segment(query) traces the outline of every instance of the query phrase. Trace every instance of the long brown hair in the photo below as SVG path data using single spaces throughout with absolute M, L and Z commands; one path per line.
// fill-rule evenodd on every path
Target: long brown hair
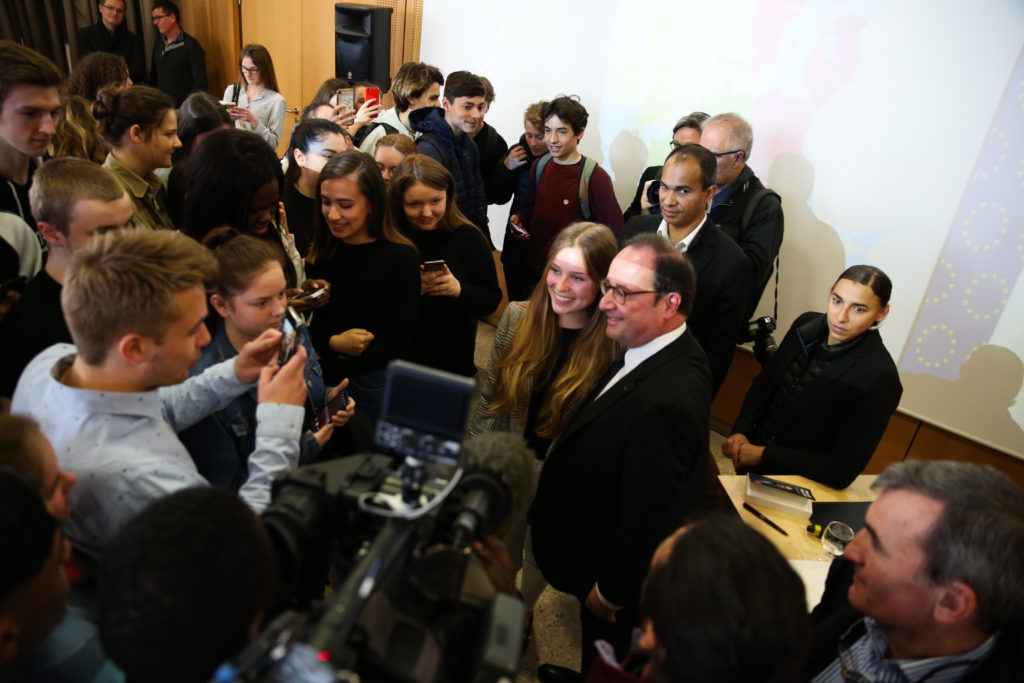
M 260 44 L 247 44 L 241 48 L 238 63 L 240 79 L 237 86 L 241 89 L 246 88 L 247 82 L 241 70 L 243 59 L 248 56 L 259 71 L 259 83 L 262 87 L 276 92 L 280 92 L 276 75 L 271 57 L 266 47 Z
M 439 230 L 454 231 L 460 224 L 473 225 L 456 206 L 456 185 L 452 174 L 443 166 L 432 158 L 422 154 L 412 154 L 405 157 L 398 167 L 388 186 L 388 221 L 399 232 L 406 235 L 412 234 L 413 230 L 406 217 L 404 207 L 404 199 L 406 191 L 418 182 L 434 190 L 444 191 L 446 195 L 446 209 L 438 225 Z
M 552 243 L 542 278 L 531 295 L 525 319 L 516 334 L 508 351 L 495 367 L 495 381 L 490 409 L 497 413 L 512 411 L 521 401 L 529 399 L 521 393 L 528 377 L 542 378 L 554 370 L 553 366 L 559 357 L 561 331 L 549 300 L 546 277 L 555 256 L 564 248 L 578 247 L 582 251 L 589 277 L 597 284 L 606 276 L 609 266 L 617 251 L 616 237 L 607 226 L 591 222 L 577 222 L 563 229 Z M 611 363 L 617 351 L 615 343 L 606 337 L 604 317 L 598 308 L 599 292 L 591 306 L 591 315 L 572 344 L 567 361 L 553 379 L 539 410 L 536 431 L 541 437 L 551 437 L 563 427 L 569 416 L 566 409 L 571 399 L 580 400 L 592 391 Z
M 367 218 L 367 229 L 369 237 L 413 246 L 410 240 L 397 231 L 383 215 L 386 206 L 383 180 L 379 169 L 373 157 L 358 150 L 348 150 L 332 157 L 321 171 L 317 186 L 317 215 L 315 220 L 313 237 L 307 261 L 313 263 L 320 259 L 328 259 L 333 256 L 338 240 L 332 235 L 321 210 L 323 184 L 327 181 L 339 178 L 348 178 L 353 180 L 370 206 L 370 213 Z

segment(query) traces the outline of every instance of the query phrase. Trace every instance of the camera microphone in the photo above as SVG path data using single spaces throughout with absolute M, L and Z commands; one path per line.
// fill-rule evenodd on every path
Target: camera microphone
M 536 485 L 535 455 L 520 435 L 508 433 L 488 433 L 468 438 L 462 446 L 462 466 L 465 473 L 456 490 L 462 496 L 454 524 L 454 547 L 465 548 L 476 538 L 490 534 L 502 535 L 520 516 L 524 515 Z

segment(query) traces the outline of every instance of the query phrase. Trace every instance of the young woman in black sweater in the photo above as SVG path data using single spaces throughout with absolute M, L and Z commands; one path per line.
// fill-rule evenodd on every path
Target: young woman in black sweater
M 385 220 L 385 193 L 381 174 L 373 157 L 353 149 L 333 156 L 320 172 L 318 193 L 321 212 L 314 229 L 313 240 L 307 261 L 307 272 L 310 277 L 324 279 L 331 284 L 330 301 L 315 314 L 310 329 L 327 383 L 336 383 L 346 376 L 350 379 L 349 392 L 362 410 L 376 420 L 382 404 L 386 365 L 393 359 L 407 356 L 415 323 L 420 296 L 419 263 L 415 248 Z
M 412 240 L 419 252 L 421 285 L 421 298 L 413 345 L 408 356 L 408 360 L 469 377 L 476 374 L 474 359 L 477 319 L 495 310 L 502 297 L 490 248 L 482 233 L 455 206 L 455 179 L 443 166 L 425 155 L 415 154 L 406 157 L 398 167 L 388 187 L 389 219 L 398 230 Z

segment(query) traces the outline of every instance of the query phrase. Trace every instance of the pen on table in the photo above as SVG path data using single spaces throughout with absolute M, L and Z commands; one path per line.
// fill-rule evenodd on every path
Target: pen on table
M 784 535 L 788 536 L 788 533 L 771 520 L 747 503 L 743 502 L 743 507 L 757 517 Z

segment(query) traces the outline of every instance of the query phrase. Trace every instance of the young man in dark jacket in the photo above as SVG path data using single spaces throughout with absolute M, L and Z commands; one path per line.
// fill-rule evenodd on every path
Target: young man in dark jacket
M 467 71 L 457 71 L 449 74 L 445 82 L 442 104 L 444 108 L 427 107 L 410 113 L 409 118 L 412 128 L 423 135 L 416 140 L 418 151 L 434 159 L 450 171 L 454 177 L 457 191 L 456 202 L 459 209 L 472 223 L 482 230 L 486 231 L 487 197 L 480 169 L 479 151 L 471 136 L 482 119 L 486 110 L 485 89 L 479 77 Z

